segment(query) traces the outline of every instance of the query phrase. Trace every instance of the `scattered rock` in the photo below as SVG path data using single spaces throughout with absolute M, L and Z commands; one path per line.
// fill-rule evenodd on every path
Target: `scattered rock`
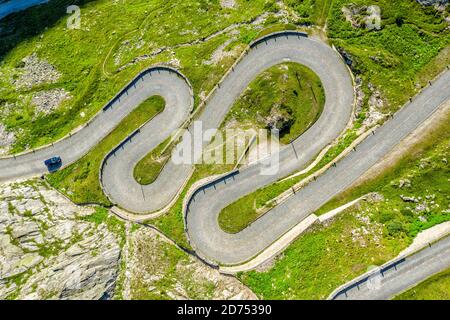
M 6 127 L 2 124 L 0 122 L 0 155 L 8 153 L 10 147 L 15 141 L 15 135 L 13 132 L 7 131 Z
M 422 222 L 426 222 L 427 221 L 426 217 L 422 216 L 419 216 L 418 219 Z
M 419 202 L 419 200 L 413 197 L 409 197 L 402 195 L 400 195 L 400 197 L 404 202 L 408 202 L 417 203 Z
M 343 58 L 346 64 L 352 68 L 353 64 L 353 59 L 352 55 L 347 52 L 346 50 L 341 47 L 337 47 L 336 49 Z
M 13 85 L 20 89 L 22 88 L 26 88 L 30 89 L 35 86 L 46 83 L 54 83 L 60 78 L 61 74 L 57 71 L 55 67 L 46 61 L 42 60 L 37 57 L 36 52 L 31 55 L 26 57 L 21 61 L 20 70 L 21 74 L 17 80 L 13 80 Z
M 380 223 L 372 221 L 366 212 L 362 211 L 355 214 L 355 216 L 362 225 L 359 227 L 351 230 L 351 237 L 353 242 L 358 243 L 362 247 L 367 247 L 368 242 L 377 244 L 378 246 L 381 242 L 383 231 L 383 225 Z
M 415 211 L 418 212 L 429 211 L 429 208 L 425 205 L 427 204 L 425 204 L 421 203 L 423 204 L 419 204 L 415 207 Z
M 71 98 L 70 93 L 61 88 L 54 89 L 45 91 L 41 91 L 34 94 L 31 100 L 32 105 L 36 106 L 36 111 L 39 113 L 48 114 L 52 112 L 57 109 L 57 108 L 62 102 Z
M 271 108 L 270 114 L 266 117 L 263 120 L 267 128 L 272 129 L 277 129 L 281 132 L 285 131 L 289 129 L 293 123 L 293 118 L 289 111 L 285 107 L 276 105 Z
M 238 54 L 239 50 L 239 47 L 236 47 L 229 51 L 225 50 L 227 47 L 235 39 L 234 37 L 227 40 L 214 51 L 209 60 L 203 62 L 207 65 L 217 64 L 225 58 L 228 57 L 234 57 Z
M 126 274 L 130 280 L 129 289 L 125 288 L 129 293 L 129 298 L 148 298 L 149 292 L 152 298 L 188 299 L 257 299 L 252 291 L 245 286 L 234 277 L 220 274 L 217 270 L 206 265 L 189 255 L 182 252 L 169 241 L 151 229 L 142 227 L 129 236 L 128 255 Z
M 384 201 L 385 198 L 384 197 L 381 193 L 375 192 L 371 192 L 373 193 L 369 193 L 366 198 L 369 203 L 376 203 Z
M 428 159 L 421 159 L 419 164 L 419 168 L 422 169 L 424 169 L 431 165 L 431 161 Z
M 369 127 L 369 128 L 375 125 L 386 116 L 386 115 L 381 112 L 382 109 L 384 105 L 384 102 L 381 96 L 381 95 L 380 91 L 376 90 L 373 85 L 369 83 L 368 86 L 372 93 L 368 101 L 369 109 L 366 118 L 363 122 L 363 126 L 365 127 Z
M 236 1 L 234 0 L 220 0 L 220 4 L 222 8 L 232 9 L 236 7 Z
M 405 187 L 406 188 L 412 187 L 411 186 L 411 181 L 408 179 L 400 179 L 398 187 L 401 188 Z

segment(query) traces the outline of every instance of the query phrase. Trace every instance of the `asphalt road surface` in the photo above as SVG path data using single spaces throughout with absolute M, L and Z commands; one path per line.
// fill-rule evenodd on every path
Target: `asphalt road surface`
M 447 237 L 437 242 L 413 255 L 408 257 L 388 270 L 383 272 L 378 271 L 369 275 L 370 280 L 362 283 L 354 287 L 355 281 L 352 281 L 347 284 L 332 298 L 338 300 L 384 300 L 389 299 L 409 289 L 433 275 L 442 271 L 450 267 L 450 236 Z

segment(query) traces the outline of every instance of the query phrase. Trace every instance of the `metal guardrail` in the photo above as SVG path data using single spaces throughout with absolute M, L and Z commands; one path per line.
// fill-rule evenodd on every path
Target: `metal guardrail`
M 177 70 L 173 68 L 165 66 L 153 66 L 146 69 L 141 72 L 135 77 L 116 94 L 103 108 L 103 111 L 106 111 L 112 107 L 116 102 L 120 102 L 121 97 L 124 95 L 128 95 L 128 91 L 132 88 L 136 88 L 136 83 L 141 80 L 147 75 L 151 75 L 152 72 L 156 72 L 160 73 L 162 71 L 168 71 L 173 72 L 185 80 L 188 86 L 192 88 L 187 78 Z
M 51 143 L 29 150 L 15 154 L 3 156 L 0 155 L 0 159 L 7 159 L 12 158 L 16 159 L 18 157 L 36 152 L 46 148 L 53 147 L 58 143 L 65 140 L 70 138 L 76 135 L 86 127 L 87 127 L 106 111 L 112 107 L 116 101 L 120 101 L 120 98 L 125 94 L 127 94 L 128 90 L 136 84 L 140 80 L 146 75 L 150 75 L 154 71 L 159 72 L 163 71 L 168 72 L 172 72 L 185 81 L 188 86 L 191 93 L 192 100 L 190 108 L 190 112 L 192 112 L 194 106 L 193 97 L 193 88 L 191 84 L 186 76 L 176 69 L 168 66 L 162 65 L 154 65 L 142 71 L 123 87 L 120 92 L 107 102 L 103 108 L 98 110 L 99 111 L 83 125 L 73 130 L 65 136 Z M 74 162 L 68 162 L 62 167 L 64 168 L 73 163 Z M 91 147 L 84 155 L 93 149 L 97 144 Z M 109 133 L 115 129 L 112 129 Z
M 386 265 L 384 266 L 380 269 L 377 268 L 371 273 L 362 276 L 362 278 L 356 278 L 353 283 L 349 284 L 350 285 L 345 285 L 336 292 L 333 292 L 330 296 L 330 300 L 334 300 L 340 296 L 345 295 L 347 298 L 347 292 L 351 291 L 352 289 L 357 288 L 359 289 L 360 286 L 364 284 L 376 274 L 380 274 L 384 277 L 384 273 L 394 268 L 396 269 L 398 265 L 406 261 L 406 258 L 399 258 L 395 260 L 390 262 Z
M 190 90 L 192 96 L 192 86 L 186 76 L 177 70 L 171 67 L 159 65 L 157 65 L 148 68 L 141 72 L 126 85 L 125 85 L 121 91 L 117 94 L 102 108 L 103 112 L 104 112 L 111 108 L 116 101 L 120 101 L 120 99 L 124 94 L 128 94 L 128 90 L 133 87 L 135 88 L 136 83 L 141 80 L 143 81 L 146 75 L 151 75 L 152 72 L 160 73 L 161 71 L 166 72 L 172 72 L 182 79 L 186 82 Z M 100 185 L 104 193 L 110 201 L 112 201 L 105 189 L 103 185 L 103 169 L 107 163 L 108 159 L 115 155 L 115 153 L 124 147 L 128 143 L 137 135 L 141 132 L 142 127 L 144 126 L 153 119 L 153 117 L 148 120 L 132 133 L 128 136 L 115 147 L 104 157 L 100 166 L 99 175 L 99 179 Z M 193 101 L 191 104 L 191 112 L 193 107 Z M 102 111 L 98 112 L 102 114 Z
M 233 178 L 240 173 L 238 169 L 236 169 L 207 183 L 199 187 L 193 192 L 188 201 L 186 207 L 186 213 L 190 212 L 189 211 L 190 204 L 194 201 L 196 196 L 199 192 L 204 191 L 222 182 L 226 183 L 227 179 Z
M 423 246 L 418 249 L 411 252 L 406 255 L 397 257 L 392 260 L 387 262 L 379 267 L 364 274 L 342 285 L 333 291 L 328 297 L 329 300 L 334 300 L 340 296 L 345 295 L 347 298 L 347 292 L 355 288 L 355 287 L 359 289 L 359 286 L 367 282 L 369 279 L 377 274 L 381 274 L 382 277 L 385 273 L 393 268 L 397 270 L 397 266 L 405 262 L 409 258 L 415 255 L 441 241 L 446 241 L 446 239 L 450 239 L 450 235 L 446 235 L 434 241 Z
M 253 48 L 262 43 L 264 43 L 272 39 L 281 38 L 279 37 L 286 36 L 292 36 L 303 37 L 307 38 L 308 34 L 304 32 L 292 30 L 285 30 L 283 31 L 275 32 L 267 35 L 255 40 L 249 44 L 249 48 Z
M 120 149 L 122 149 L 124 145 L 132 141 L 132 140 L 136 135 L 140 133 L 141 129 L 140 128 L 136 130 L 131 134 L 124 140 L 118 145 L 108 153 L 109 154 L 105 157 L 105 161 L 113 155 Z

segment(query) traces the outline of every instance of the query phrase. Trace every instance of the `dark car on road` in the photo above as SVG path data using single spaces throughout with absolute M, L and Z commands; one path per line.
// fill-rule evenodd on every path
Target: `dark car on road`
M 62 165 L 62 161 L 61 157 L 57 156 L 53 157 L 44 161 L 44 163 L 48 169 L 49 172 L 53 172 L 59 169 Z

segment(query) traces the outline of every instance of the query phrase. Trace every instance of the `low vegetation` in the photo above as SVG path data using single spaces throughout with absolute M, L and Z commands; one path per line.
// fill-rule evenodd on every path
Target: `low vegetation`
M 127 278 L 125 286 L 129 289 L 124 292 L 124 298 L 136 300 L 185 299 L 231 299 L 238 296 L 242 299 L 253 298 L 253 294 L 235 278 L 222 275 L 216 270 L 202 263 L 190 255 L 176 247 L 152 229 L 144 227 L 129 231 L 126 258 L 126 269 L 124 269 Z
M 183 2 L 159 0 L 150 2 L 143 0 L 126 3 L 103 0 L 85 0 L 76 2 L 81 9 L 81 29 L 67 29 L 66 8 L 74 2 L 67 0 L 51 0 L 47 5 L 34 7 L 18 14 L 14 14 L 0 21 L 0 47 L 1 123 L 6 126 L 6 131 L 15 133 L 15 140 L 8 152 L 14 153 L 40 146 L 62 137 L 91 117 L 129 81 L 144 68 L 161 63 L 175 67 L 186 75 L 194 88 L 196 106 L 200 100 L 200 95 L 209 92 L 245 47 L 246 41 L 254 39 L 253 30 L 264 26 L 265 19 L 254 21 L 266 11 L 267 0 L 237 1 L 237 8 L 222 8 L 219 1 L 187 1 Z M 46 81 L 30 87 L 18 88 L 15 84 L 23 72 L 23 59 L 33 55 L 49 63 L 61 75 L 54 81 Z M 29 102 L 34 93 L 62 87 L 72 96 L 50 114 L 38 114 Z M 227 41 L 228 45 L 218 55 L 220 59 L 216 62 L 210 59 L 217 49 Z M 269 23 L 277 23 L 277 18 Z M 221 32 L 227 27 L 228 32 Z
M 146 222 L 158 228 L 181 246 L 187 249 L 191 249 L 191 247 L 186 236 L 184 226 L 183 209 L 183 201 L 190 187 L 197 181 L 211 176 L 228 172 L 234 168 L 234 164 L 214 165 L 202 164 L 196 166 L 193 174 L 176 202 L 168 212 L 168 213 L 156 219 L 153 219 Z
M 351 5 L 349 0 L 284 0 L 284 6 L 299 17 L 274 15 L 281 9 L 275 0 L 237 1 L 237 8 L 222 8 L 219 1 L 153 1 L 137 0 L 122 6 L 122 2 L 78 0 L 82 12 L 81 30 L 66 29 L 66 8 L 72 0 L 51 0 L 48 5 L 33 8 L 0 21 L 0 112 L 2 125 L 16 136 L 9 152 L 14 153 L 40 146 L 60 138 L 92 117 L 125 84 L 143 69 L 158 63 L 174 66 L 187 76 L 194 88 L 196 107 L 208 93 L 249 43 L 264 32 L 298 28 L 307 25 L 327 26 L 326 36 L 346 57 L 355 75 L 361 82 L 362 100 L 355 129 L 370 115 L 371 87 L 379 91 L 383 102 L 379 112 L 387 113 L 395 111 L 426 83 L 444 69 L 450 62 L 450 33 L 444 17 L 449 12 L 440 13 L 433 7 L 423 7 L 413 0 L 377 1 L 382 17 L 381 30 L 367 30 L 364 24 L 357 26 L 347 20 L 341 8 Z M 448 131 L 433 136 L 427 142 L 380 178 L 341 195 L 324 207 L 323 211 L 370 191 L 376 191 L 384 195 L 385 201 L 364 205 L 360 212 L 347 212 L 328 227 L 320 227 L 298 239 L 284 254 L 269 271 L 244 273 L 241 278 L 263 298 L 325 298 L 336 286 L 365 271 L 369 265 L 382 263 L 395 255 L 408 244 L 417 232 L 449 217 L 438 209 L 448 208 L 448 169 L 442 158 L 448 159 L 448 151 L 442 143 L 433 151 L 429 151 L 435 141 L 448 141 Z M 144 122 L 159 111 L 155 108 L 136 109 L 107 137 L 87 155 L 66 169 L 48 177 L 50 183 L 78 203 L 89 202 L 110 205 L 98 182 L 99 166 L 106 153 Z M 182 200 L 188 188 L 198 179 L 229 170 L 234 166 L 200 165 L 196 170 L 187 187 L 169 213 L 151 222 L 183 246 L 189 248 L 185 233 L 182 212 Z M 230 212 L 243 212 L 244 222 L 231 223 L 239 229 L 257 218 L 254 207 L 259 208 L 304 177 L 298 177 L 281 184 L 276 184 L 248 196 L 238 205 L 232 204 Z M 23 59 L 34 54 L 51 64 L 61 76 L 53 82 L 41 83 L 30 88 L 17 88 L 14 83 L 22 77 Z M 71 95 L 51 114 L 39 114 L 29 102 L 34 93 L 62 88 Z M 141 177 L 141 183 L 150 183 L 158 173 L 162 162 L 155 150 L 134 174 Z M 316 168 L 333 158 L 356 137 L 352 129 L 326 156 Z M 369 220 L 376 233 L 358 238 L 353 231 L 366 226 Z M 363 6 L 373 5 L 370 0 L 353 0 L 353 4 L 364 14 Z M 400 199 L 402 193 L 413 197 L 420 202 L 412 205 Z M 285 142 L 300 132 L 296 129 L 285 134 Z M 245 116 L 242 107 L 238 113 L 242 121 L 256 120 Z M 417 214 L 418 204 L 425 204 L 425 210 Z M 255 100 L 260 93 L 256 92 L 248 97 Z M 355 16 L 356 22 L 363 21 L 360 16 Z
M 334 45 L 344 50 L 349 55 L 352 71 L 364 81 L 363 89 L 367 95 L 371 95 L 366 85 L 370 84 L 379 90 L 385 103 L 381 111 L 385 113 L 395 111 L 401 107 L 409 98 L 419 91 L 426 82 L 435 76 L 446 67 L 449 61 L 438 60 L 442 64 L 436 65 L 435 57 L 450 44 L 450 34 L 447 23 L 444 19 L 449 12 L 440 13 L 433 6 L 423 7 L 417 1 L 407 0 L 392 1 L 382 0 L 376 2 L 365 0 L 350 1 L 344 0 L 334 0 L 331 5 L 328 23 L 328 36 Z M 381 16 L 380 30 L 366 28 L 365 17 L 367 13 L 365 7 L 376 4 L 380 8 Z M 351 3 L 358 14 L 346 17 L 343 11 L 343 7 L 350 7 Z M 347 20 L 354 20 L 353 23 Z
M 237 233 L 245 228 L 270 209 L 272 205 L 272 200 L 280 195 L 287 190 L 293 187 L 304 179 L 328 164 L 334 159 L 346 148 L 352 143 L 356 136 L 355 132 L 352 130 L 345 134 L 328 150 L 320 161 L 309 171 L 300 175 L 284 180 L 280 180 L 277 182 L 261 188 L 242 197 L 224 208 L 220 213 L 218 219 L 220 227 L 225 231 L 231 233 Z

